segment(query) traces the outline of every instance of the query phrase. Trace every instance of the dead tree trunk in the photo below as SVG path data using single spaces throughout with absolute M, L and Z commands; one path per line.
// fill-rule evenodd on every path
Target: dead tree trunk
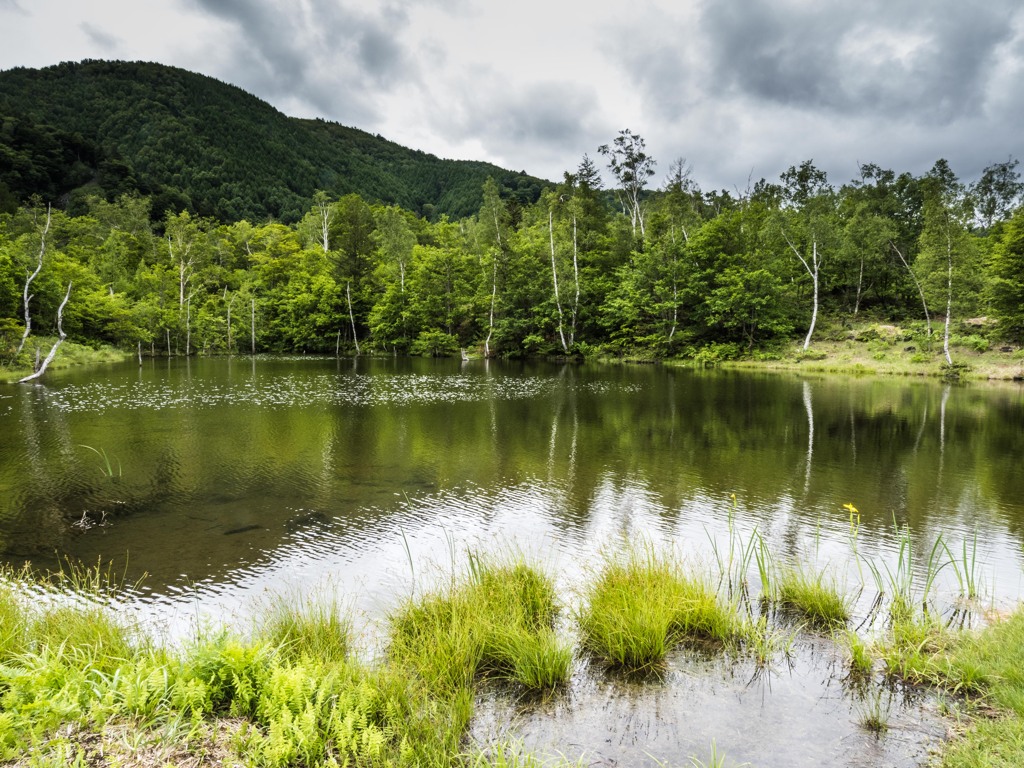
M 57 316 L 58 339 L 52 346 L 50 351 L 36 372 L 20 380 L 19 383 L 31 381 L 40 377 L 45 373 L 48 367 L 55 357 L 58 349 L 66 338 L 66 334 L 63 329 L 62 324 L 63 311 L 69 299 L 72 286 L 72 282 L 69 282 L 65 297 L 59 306 Z
M 29 293 L 30 286 L 41 270 L 46 246 L 46 239 L 51 221 L 51 211 L 48 205 L 46 221 L 41 236 L 40 248 L 36 268 L 26 279 L 23 292 L 23 300 L 25 327 L 21 340 L 15 353 L 15 358 L 20 354 L 31 331 L 31 325 L 30 302 L 34 295 Z

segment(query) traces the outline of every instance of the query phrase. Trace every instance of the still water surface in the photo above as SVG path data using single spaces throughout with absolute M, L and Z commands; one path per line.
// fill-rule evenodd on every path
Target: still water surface
M 634 541 L 670 542 L 695 562 L 712 562 L 712 542 L 758 530 L 777 558 L 829 563 L 850 579 L 850 502 L 860 510 L 859 553 L 880 563 L 893 563 L 898 545 L 894 526 L 907 526 L 919 552 L 941 535 L 955 552 L 978 533 L 978 569 L 990 603 L 1007 606 L 1020 595 L 1024 538 L 1024 390 L 1015 385 L 952 386 L 930 381 L 689 371 L 654 367 L 613 367 L 416 360 L 238 359 L 157 361 L 54 376 L 44 385 L 0 388 L 0 558 L 52 569 L 63 559 L 114 561 L 132 579 L 147 575 L 130 607 L 173 638 L 190 629 L 197 617 L 243 625 L 267 593 L 333 591 L 370 625 L 435 574 L 461 568 L 466 550 L 525 551 L 550 571 L 568 592 L 598 564 L 600 551 Z M 753 724 L 729 753 L 758 765 L 795 764 L 792 751 L 808 733 L 772 725 L 793 698 L 820 713 L 801 722 L 818 733 L 834 726 L 835 748 L 820 757 L 850 765 L 882 748 L 890 764 L 914 764 L 930 731 L 916 715 L 880 747 L 856 730 L 855 703 L 829 683 L 835 654 L 804 640 L 800 664 L 754 687 L 735 664 L 700 667 L 682 658 L 660 685 L 629 691 L 582 671 L 558 711 L 517 713 L 521 732 L 563 751 L 570 732 L 610 762 L 628 762 L 645 748 L 698 752 L 702 730 L 679 729 L 680 718 L 722 739 L 722 722 L 743 718 Z M 508 721 L 510 703 L 497 698 L 480 707 L 476 730 Z M 939 584 L 952 603 L 955 590 L 948 568 Z M 599 702 L 591 713 L 565 702 Z

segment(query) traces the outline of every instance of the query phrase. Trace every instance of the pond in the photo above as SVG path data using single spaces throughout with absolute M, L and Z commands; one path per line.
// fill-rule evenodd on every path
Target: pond
M 163 360 L 55 375 L 43 385 L 0 388 L 0 558 L 11 564 L 56 569 L 64 559 L 109 563 L 130 582 L 146 577 L 125 599 L 127 607 L 172 640 L 191 632 L 197 620 L 245 625 L 266 595 L 331 591 L 365 623 L 366 646 L 374 647 L 380 620 L 403 598 L 445 572 L 463 570 L 466 552 L 522 552 L 551 572 L 569 603 L 606 554 L 639 542 L 673 546 L 691 561 L 713 567 L 729 540 L 760 535 L 776 561 L 828 565 L 858 598 L 854 622 L 868 618 L 874 593 L 860 563 L 896 571 L 902 542 L 912 542 L 919 570 L 939 536 L 964 568 L 945 568 L 937 577 L 933 600 L 947 612 L 955 610 L 957 585 L 968 560 L 989 608 L 1010 605 L 1022 593 L 1024 390 L 1017 385 L 949 385 L 932 381 L 699 371 L 652 366 L 571 366 L 477 361 L 301 358 Z M 755 765 L 918 764 L 943 732 L 934 704 L 913 691 L 886 691 L 891 730 L 879 739 L 856 724 L 864 703 L 842 685 L 840 652 L 827 637 L 800 632 L 791 655 L 764 675 L 738 661 L 677 650 L 659 680 L 639 683 L 608 676 L 579 658 L 569 691 L 549 701 L 524 703 L 498 692 L 478 701 L 473 736 L 512 735 L 532 747 L 624 766 L 707 754 L 712 738 L 730 758 Z

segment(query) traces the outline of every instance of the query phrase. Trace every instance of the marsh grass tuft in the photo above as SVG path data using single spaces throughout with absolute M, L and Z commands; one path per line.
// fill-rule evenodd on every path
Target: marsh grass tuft
M 0 567 L 0 663 L 27 650 L 28 611 L 19 598 L 14 585 L 19 576 L 8 567 Z M 20 577 L 24 578 L 24 571 Z
M 864 680 L 870 677 L 874 669 L 874 658 L 871 645 L 852 630 L 848 630 L 842 635 L 845 637 L 849 654 L 849 669 L 852 676 L 859 679 Z
M 783 606 L 796 612 L 816 627 L 833 629 L 843 626 L 849 620 L 850 612 L 849 597 L 840 590 L 824 571 L 815 573 L 810 572 L 805 569 L 793 567 L 784 569 L 778 579 L 778 600 Z
M 541 756 L 527 752 L 521 743 L 507 740 L 490 744 L 467 755 L 466 763 L 471 768 L 582 768 L 587 764 L 583 755 L 573 762 L 560 753 L 549 756 Z
M 612 666 L 634 671 L 661 664 L 670 648 L 684 638 L 728 642 L 738 639 L 742 633 L 742 622 L 733 604 L 721 605 L 716 590 L 709 580 L 686 575 L 679 561 L 669 554 L 658 554 L 648 545 L 632 549 L 623 559 L 608 559 L 585 596 L 584 606 L 578 611 L 577 617 L 586 650 Z
M 551 627 L 557 613 L 554 588 L 549 579 L 537 570 L 520 561 L 507 563 L 493 562 L 471 555 L 468 578 L 456 580 L 440 591 L 410 600 L 391 616 L 390 655 L 398 663 L 410 667 L 437 695 L 452 695 L 469 686 L 479 674 L 512 680 L 530 690 L 550 690 L 567 682 L 571 666 L 572 648 L 554 634 Z
M 116 475 L 110 459 L 103 448 L 98 448 L 83 444 L 79 444 L 79 446 L 93 452 L 101 459 L 100 470 L 103 475 L 110 478 L 118 477 L 122 477 L 122 468 L 119 460 L 115 460 L 117 464 Z
M 870 732 L 880 735 L 888 730 L 892 700 L 891 692 L 887 694 L 881 689 L 876 689 L 865 696 L 860 705 L 859 720 L 860 725 Z
M 271 645 L 277 646 L 285 657 L 293 660 L 312 658 L 331 663 L 344 661 L 348 656 L 351 646 L 351 623 L 343 617 L 336 603 L 313 600 L 301 601 L 282 596 L 271 598 L 257 635 Z

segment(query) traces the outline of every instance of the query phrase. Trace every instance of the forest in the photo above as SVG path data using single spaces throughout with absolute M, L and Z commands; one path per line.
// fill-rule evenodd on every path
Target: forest
M 775 181 L 761 180 L 743 192 L 702 191 L 682 158 L 671 162 L 661 184 L 642 137 L 626 129 L 526 205 L 491 177 L 482 184 L 479 209 L 464 218 L 428 217 L 352 193 L 336 196 L 321 189 L 297 222 L 220 220 L 178 209 L 152 220 L 152 198 L 133 192 L 111 200 L 87 195 L 79 212 L 63 211 L 37 196 L 0 217 L 0 362 L 31 364 L 29 334 L 56 334 L 58 313 L 68 339 L 91 345 L 113 344 L 147 355 L 281 353 L 458 355 L 461 349 L 484 356 L 692 358 L 705 362 L 767 355 L 795 341 L 810 354 L 825 317 L 838 329 L 865 316 L 915 327 L 929 352 L 953 364 L 950 346 L 1024 343 L 1024 210 L 1016 159 L 994 164 L 967 184 L 941 159 L 921 177 L 864 164 L 857 178 L 836 186 L 810 159 L 791 167 Z M 599 164 L 615 182 L 603 189 Z
M 317 188 L 337 197 L 355 192 L 364 198 L 399 205 L 431 220 L 442 214 L 460 218 L 477 211 L 481 185 L 489 175 L 523 203 L 535 202 L 545 181 L 487 163 L 444 159 L 400 146 L 379 136 L 331 122 L 288 117 L 254 95 L 213 78 L 157 63 L 86 60 L 39 69 L 16 68 L 0 72 L 0 212 L 36 193 L 74 214 L 86 213 L 88 196 L 99 196 L 111 201 L 132 190 L 150 198 L 151 216 L 161 222 L 167 213 L 188 213 L 224 221 L 299 221 Z

